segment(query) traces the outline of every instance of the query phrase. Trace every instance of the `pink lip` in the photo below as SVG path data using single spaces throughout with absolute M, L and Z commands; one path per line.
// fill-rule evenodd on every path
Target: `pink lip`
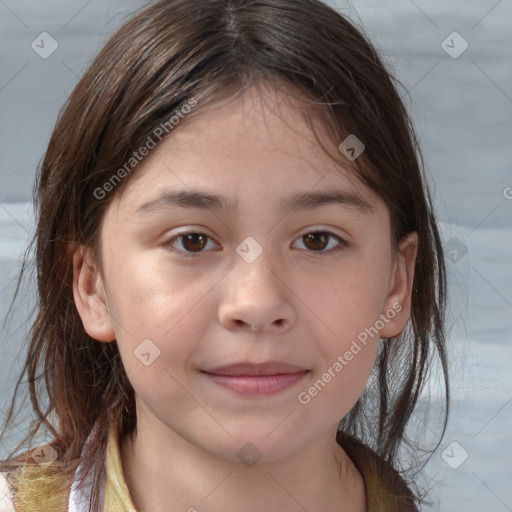
M 211 369 L 205 370 L 204 371 L 210 374 L 233 376 L 270 376 L 286 374 L 294 374 L 306 371 L 306 369 L 298 366 L 278 361 L 270 361 L 263 363 L 248 363 L 246 362 L 227 365 Z
M 284 390 L 297 382 L 309 372 L 306 370 L 301 372 L 270 375 L 248 376 L 250 375 L 223 375 L 204 372 L 208 378 L 214 382 L 222 386 L 230 389 L 240 394 L 248 396 L 266 396 L 274 394 Z
M 268 361 L 263 363 L 254 363 L 244 362 L 227 365 L 203 371 L 210 380 L 222 386 L 230 389 L 240 394 L 248 396 L 266 396 L 274 394 L 284 390 L 299 381 L 309 371 L 302 367 L 279 361 Z

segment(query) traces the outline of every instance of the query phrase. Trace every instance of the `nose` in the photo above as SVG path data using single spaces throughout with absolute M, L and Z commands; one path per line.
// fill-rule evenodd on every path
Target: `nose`
M 267 255 L 268 251 L 264 251 L 253 263 L 248 263 L 241 258 L 238 259 L 224 281 L 224 287 L 218 313 L 220 322 L 227 330 L 243 330 L 257 332 L 273 331 L 281 333 L 287 331 L 296 322 L 296 314 L 293 302 L 293 293 L 289 282 L 283 272 L 271 267 L 271 262 Z

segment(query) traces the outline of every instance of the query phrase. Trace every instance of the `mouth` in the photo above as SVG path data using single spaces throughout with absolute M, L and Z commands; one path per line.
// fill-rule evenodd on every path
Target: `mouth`
M 281 362 L 273 361 L 261 364 L 241 363 L 235 364 L 202 371 L 208 378 L 211 382 L 231 390 L 240 395 L 249 396 L 267 396 L 275 394 L 285 390 L 291 387 L 303 378 L 310 371 L 299 366 Z

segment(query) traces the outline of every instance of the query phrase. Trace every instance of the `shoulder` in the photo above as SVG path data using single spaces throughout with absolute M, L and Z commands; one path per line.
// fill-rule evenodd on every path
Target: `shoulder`
M 336 440 L 345 451 L 362 475 L 365 482 L 369 511 L 390 512 L 398 510 L 402 512 L 417 512 L 418 510 L 413 492 L 409 488 L 404 479 L 394 467 L 370 448 L 354 437 L 338 432 Z
M 11 484 L 10 485 L 8 474 L 0 472 L 0 512 L 15 512 Z
M 41 512 L 60 510 L 67 510 L 67 505 L 70 488 L 66 478 L 62 476 L 60 465 L 56 464 L 51 467 L 43 467 L 37 464 L 29 464 L 25 463 L 7 473 L 0 473 L 0 512 L 27 512 L 37 510 Z

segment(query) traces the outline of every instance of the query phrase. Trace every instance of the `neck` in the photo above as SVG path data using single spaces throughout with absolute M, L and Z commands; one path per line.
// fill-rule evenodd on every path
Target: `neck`
M 217 512 L 240 509 L 249 512 L 271 511 L 296 512 L 307 510 L 317 512 L 362 512 L 366 510 L 364 481 L 346 453 L 335 441 L 336 426 L 328 432 L 324 438 L 311 444 L 284 458 L 270 461 L 261 460 L 252 465 L 221 458 L 195 445 L 160 423 L 150 427 L 146 424 L 138 426 L 136 435 L 123 441 L 121 448 L 121 458 L 127 485 L 138 512 Z

